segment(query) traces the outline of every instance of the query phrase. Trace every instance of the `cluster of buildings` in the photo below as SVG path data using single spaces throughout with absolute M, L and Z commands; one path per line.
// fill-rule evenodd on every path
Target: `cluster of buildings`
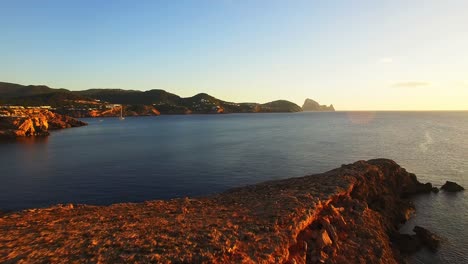
M 7 105 L 0 105 L 0 109 L 47 109 L 49 110 L 53 108 L 50 106 L 26 106 L 28 107 L 23 106 Z
M 97 105 L 71 105 L 67 106 L 59 107 L 59 109 L 47 105 L 39 106 L 31 106 L 9 105 L 0 105 L 0 117 L 22 117 L 26 115 L 26 113 L 38 113 L 43 110 L 48 110 L 71 111 L 83 111 L 104 110 L 108 110 L 116 108 L 120 108 L 123 106 L 120 104 L 99 104 Z
M 119 104 L 101 104 L 97 105 L 91 105 L 93 106 L 85 105 L 79 105 L 77 106 L 73 105 L 61 107 L 61 109 L 68 111 L 93 111 L 97 110 L 110 109 L 119 108 L 123 105 Z
M 218 112 L 219 111 L 223 108 L 222 107 L 213 102 L 209 101 L 211 100 L 203 99 L 204 98 L 200 99 L 200 103 L 193 102 L 192 104 L 193 110 L 198 111 L 205 111 L 209 110 Z

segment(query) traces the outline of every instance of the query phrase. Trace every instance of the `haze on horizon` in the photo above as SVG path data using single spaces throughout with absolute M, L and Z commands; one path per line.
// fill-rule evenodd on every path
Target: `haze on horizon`
M 387 1 L 261 1 L 204 0 L 196 1 L 70 1 L 48 0 L 42 1 L 26 0 L 22 1 L 7 1 L 2 3 L 0 51 L 2 55 L 0 66 L 0 81 L 24 84 L 44 84 L 51 87 L 78 90 L 93 88 L 116 88 L 142 90 L 161 89 L 183 96 L 191 96 L 202 91 L 224 100 L 239 102 L 266 102 L 278 99 L 286 99 L 301 105 L 305 98 L 312 98 L 323 104 L 333 104 L 340 110 L 468 110 L 468 15 L 468 0 Z

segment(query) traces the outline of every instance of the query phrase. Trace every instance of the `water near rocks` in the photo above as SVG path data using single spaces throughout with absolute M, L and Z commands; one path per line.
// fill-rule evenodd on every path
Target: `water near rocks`
M 422 182 L 429 181 L 439 187 L 447 180 L 455 181 L 466 188 L 468 183 L 468 112 L 343 112 L 311 113 L 288 114 L 248 114 L 169 116 L 127 118 L 122 121 L 116 118 L 86 119 L 90 126 L 53 132 L 49 138 L 23 139 L 16 142 L 0 142 L 0 211 L 39 207 L 62 203 L 108 204 L 112 203 L 189 196 L 198 196 L 222 191 L 229 188 L 263 181 L 323 172 L 345 163 L 380 157 L 390 158 L 417 175 Z M 424 252 L 418 253 L 412 260 L 416 263 L 457 263 L 468 262 L 468 195 L 466 191 L 458 193 L 441 192 L 437 194 L 422 195 L 415 198 L 417 210 L 415 217 L 403 228 L 402 232 L 410 232 L 414 225 L 422 226 L 441 236 L 444 240 L 438 253 Z

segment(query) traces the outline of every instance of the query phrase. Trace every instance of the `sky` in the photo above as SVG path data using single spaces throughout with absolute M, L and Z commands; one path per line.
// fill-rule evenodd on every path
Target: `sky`
M 468 110 L 468 0 L 392 0 L 388 1 L 296 0 L 166 0 L 110 1 L 16 0 L 0 2 L 0 81 L 24 84 L 43 84 L 51 87 L 78 90 L 93 88 L 118 88 L 139 90 L 162 89 L 186 97 L 204 92 L 226 101 L 263 103 L 279 99 L 289 100 L 301 105 L 306 98 L 311 98 L 323 104 L 333 104 L 339 110 Z

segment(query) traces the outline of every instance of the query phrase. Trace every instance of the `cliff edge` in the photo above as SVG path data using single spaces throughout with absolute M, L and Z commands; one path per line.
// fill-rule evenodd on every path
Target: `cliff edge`
M 115 204 L 110 206 L 65 205 L 42 209 L 34 209 L 6 214 L 0 217 L 0 262 L 78 262 L 83 261 L 107 263 L 146 262 L 165 263 L 399 263 L 401 259 L 398 251 L 390 239 L 400 224 L 406 220 L 411 206 L 402 196 L 413 192 L 421 186 L 416 177 L 391 160 L 377 159 L 349 164 L 322 174 L 269 182 L 238 188 L 220 194 L 202 198 Z

